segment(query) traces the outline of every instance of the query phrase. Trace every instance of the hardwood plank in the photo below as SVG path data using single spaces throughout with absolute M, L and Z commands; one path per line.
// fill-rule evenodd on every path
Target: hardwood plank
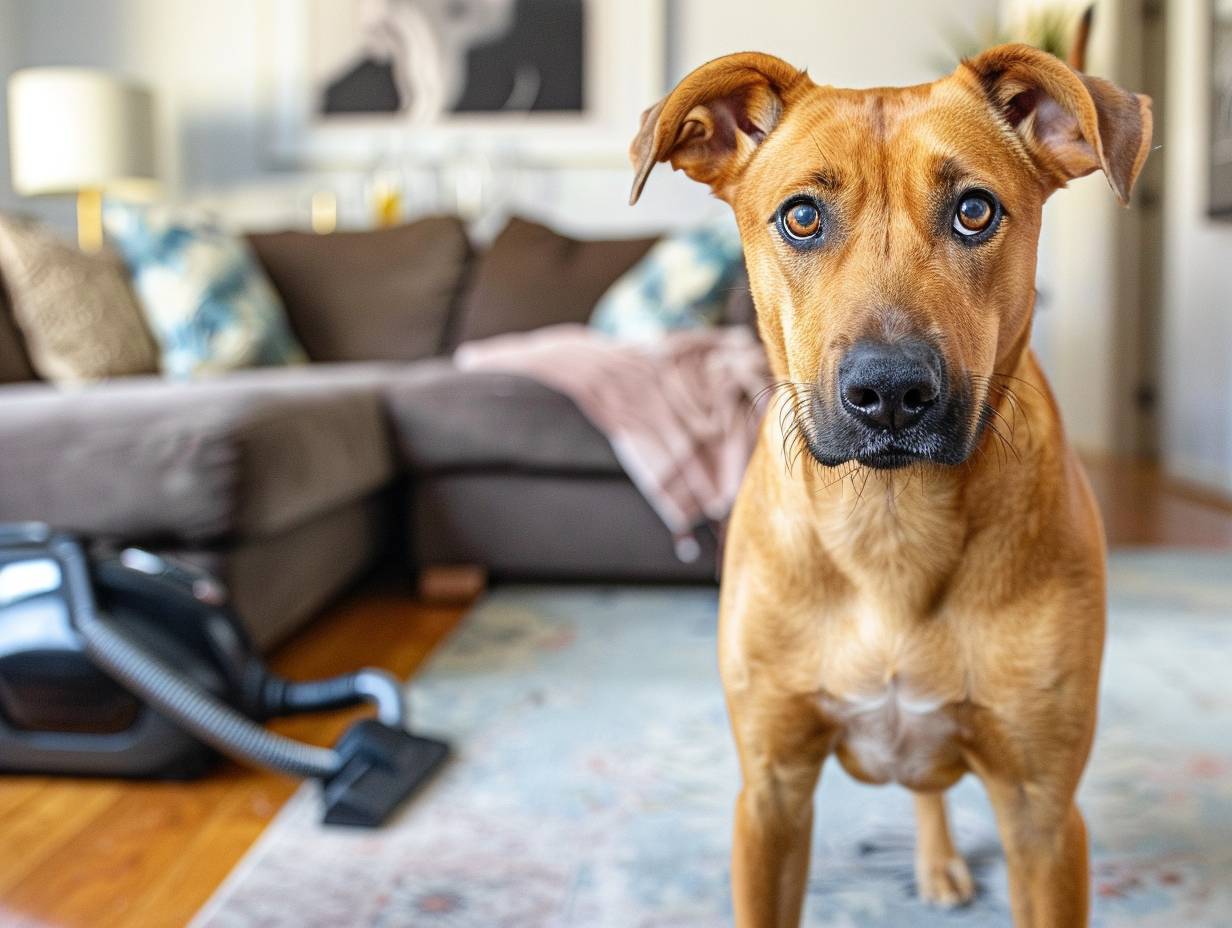
M 252 845 L 277 811 L 299 784 L 289 779 L 232 776 L 228 793 L 219 804 L 215 813 L 186 842 L 179 857 L 145 893 L 120 925 L 179 926 L 186 924 Z
M 8 904 L 14 909 L 69 928 L 103 928 L 114 925 L 139 924 L 128 916 L 154 881 L 179 858 L 187 836 L 202 828 L 216 810 L 226 785 L 209 778 L 195 784 L 139 783 L 122 790 L 117 799 L 89 822 L 81 825 L 65 853 L 48 856 L 7 893 Z
M 122 798 L 123 786 L 105 781 L 80 781 L 58 782 L 42 780 L 29 780 L 19 786 L 3 790 L 10 798 L 21 797 L 0 814 L 0 834 L 6 851 L 0 858 L 0 898 L 9 899 L 11 890 L 46 862 L 59 856 L 67 846 L 75 843 L 80 831 Z
M 21 776 L 0 777 L 0 828 L 3 827 L 4 818 L 12 810 L 19 807 L 46 788 L 47 782 L 45 778 Z
M 1213 492 L 1167 477 L 1153 462 L 1086 454 L 1083 460 L 1094 491 L 1099 502 L 1110 547 L 1156 545 L 1187 547 L 1232 548 L 1232 502 Z

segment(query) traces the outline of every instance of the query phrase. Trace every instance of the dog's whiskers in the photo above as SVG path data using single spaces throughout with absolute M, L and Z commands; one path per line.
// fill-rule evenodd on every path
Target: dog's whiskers
M 1020 399 L 1014 391 L 1009 387 L 1004 385 L 996 386 L 999 393 L 1004 396 L 1011 406 L 1015 420 L 1015 422 L 1020 414 L 1027 428 L 1027 437 L 1029 445 L 1034 443 L 1034 438 L 1031 427 L 1031 421 L 1024 408 Z
M 989 419 L 986 423 L 988 430 L 998 439 L 1003 454 L 1013 454 L 1017 463 L 1021 464 L 1021 456 L 1012 442 L 997 428 L 996 423 Z M 985 403 L 987 409 L 997 415 L 995 411 Z M 1004 423 L 1004 418 L 999 416 Z
M 1012 374 L 1003 373 L 994 371 L 990 376 L 1019 382 L 1026 385 L 1036 392 L 1041 399 L 1046 398 L 1044 394 L 1035 383 Z
M 776 394 L 773 404 L 777 405 L 778 425 L 782 438 L 780 453 L 786 473 L 793 476 L 795 465 L 809 446 L 806 417 L 801 412 L 801 391 L 810 396 L 816 388 L 814 384 L 791 381 L 779 381 L 770 385 L 758 394 L 759 398 L 771 392 Z
M 834 468 L 826 468 L 829 470 L 837 470 L 838 472 L 836 476 L 822 484 L 818 491 L 819 492 L 827 490 L 840 483 L 852 476 L 853 472 L 859 468 L 858 462 L 854 461 L 849 461 Z
M 865 489 L 872 474 L 872 469 L 864 467 L 864 477 L 857 489 L 856 482 L 857 473 L 853 471 L 851 476 L 852 484 L 852 488 L 855 493 L 855 498 L 849 511 L 847 517 L 850 518 L 854 513 L 859 504 L 862 502 Z

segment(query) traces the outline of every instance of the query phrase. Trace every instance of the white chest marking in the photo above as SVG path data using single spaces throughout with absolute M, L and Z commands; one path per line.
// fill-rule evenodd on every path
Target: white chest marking
M 914 696 L 903 691 L 896 685 L 892 684 L 880 693 L 867 696 L 852 696 L 837 701 L 837 706 L 845 708 L 847 714 L 864 714 L 892 707 L 902 713 L 913 715 L 927 715 L 937 711 L 945 705 L 945 699 Z
M 897 682 L 891 682 L 884 690 L 865 694 L 849 694 L 842 697 L 822 696 L 822 707 L 838 726 L 837 754 L 846 768 L 859 779 L 879 783 L 896 781 L 908 786 L 927 787 L 939 771 L 952 768 L 958 757 L 957 726 L 945 709 L 949 702 L 945 699 L 912 692 Z

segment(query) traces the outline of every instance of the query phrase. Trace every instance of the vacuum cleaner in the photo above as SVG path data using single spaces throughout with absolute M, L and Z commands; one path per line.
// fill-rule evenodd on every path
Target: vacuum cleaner
M 383 670 L 367 669 L 320 681 L 294 682 L 275 675 L 262 662 L 229 604 L 225 588 L 207 572 L 137 547 L 94 554 L 79 537 L 36 523 L 0 524 L 0 772 L 190 779 L 205 772 L 219 756 L 321 782 L 325 824 L 377 827 L 441 766 L 449 751 L 446 742 L 409 733 L 407 707 L 401 682 Z M 363 704 L 374 704 L 377 716 L 355 722 L 332 749 L 308 745 L 269 731 L 260 723 L 277 716 Z

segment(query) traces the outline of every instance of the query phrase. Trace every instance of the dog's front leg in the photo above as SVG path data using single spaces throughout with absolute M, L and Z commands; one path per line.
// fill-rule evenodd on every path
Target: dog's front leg
M 1009 869 L 1009 887 L 1015 928 L 1084 928 L 1088 922 L 1089 900 L 1088 849 L 1085 823 L 1073 799 L 1073 790 L 994 781 L 986 783 L 988 794 L 995 811 Z
M 766 705 L 764 701 L 753 708 L 732 706 L 732 715 L 744 781 L 736 804 L 732 866 L 732 889 L 737 928 L 795 928 L 799 922 L 806 887 L 813 816 L 813 797 L 827 749 L 827 739 L 813 712 L 785 702 Z

